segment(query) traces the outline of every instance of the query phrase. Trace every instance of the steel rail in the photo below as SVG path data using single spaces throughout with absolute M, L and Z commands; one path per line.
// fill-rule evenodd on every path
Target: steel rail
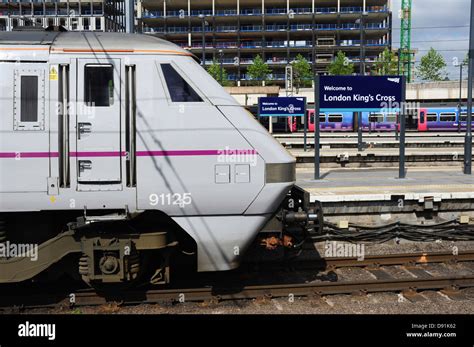
M 4 294 L 0 295 L 0 307 L 18 307 L 29 308 L 71 306 L 94 306 L 112 303 L 132 305 L 165 302 L 182 302 L 251 299 L 261 297 L 286 297 L 290 295 L 306 297 L 341 294 L 408 291 L 474 287 L 474 275 L 461 276 L 454 274 L 448 277 L 385 279 L 354 281 L 330 281 L 324 282 L 259 285 L 245 285 L 244 281 L 238 281 L 238 277 L 231 277 L 227 283 L 221 279 L 218 283 L 208 287 L 136 290 L 110 292 L 106 294 L 90 289 L 83 289 L 68 293 L 63 292 L 23 295 L 16 292 L 12 295 Z M 424 264 L 441 263 L 453 264 L 474 261 L 474 251 L 463 251 L 456 254 L 446 252 L 375 255 L 367 256 L 360 260 L 356 258 L 326 258 L 312 259 L 290 263 L 297 269 L 304 270 L 322 268 L 328 269 L 356 267 L 365 267 L 369 270 L 387 266 L 401 265 L 411 267 L 420 267 Z M 260 270 L 269 270 L 264 265 Z

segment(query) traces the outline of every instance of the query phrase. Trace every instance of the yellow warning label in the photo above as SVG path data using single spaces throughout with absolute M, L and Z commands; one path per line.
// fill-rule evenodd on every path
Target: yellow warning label
M 50 81 L 57 81 L 58 79 L 58 72 L 56 67 L 54 66 L 52 66 L 50 70 L 49 77 Z

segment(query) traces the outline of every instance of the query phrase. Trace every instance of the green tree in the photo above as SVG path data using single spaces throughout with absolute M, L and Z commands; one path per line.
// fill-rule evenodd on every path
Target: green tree
M 424 81 L 440 81 L 444 80 L 447 76 L 445 69 L 446 63 L 442 55 L 432 48 L 431 47 L 427 54 L 422 57 L 419 65 L 417 70 L 417 74 L 420 79 Z
M 351 75 L 354 71 L 354 66 L 349 60 L 346 56 L 344 52 L 340 51 L 339 50 L 336 57 L 332 63 L 328 66 L 328 72 L 332 75 Z
M 228 80 L 228 76 L 226 71 L 223 67 L 222 76 L 222 84 L 220 80 L 221 67 L 219 61 L 215 58 L 212 63 L 208 68 L 207 70 L 208 72 L 213 78 L 224 86 L 226 86 L 229 84 Z
M 262 81 L 266 81 L 268 77 L 268 75 L 272 72 L 268 65 L 265 63 L 260 55 L 257 55 L 254 59 L 252 64 L 247 68 L 247 71 L 249 75 L 252 80 Z
M 312 78 L 312 73 L 311 66 L 305 57 L 300 54 L 298 54 L 295 60 L 291 64 L 293 68 L 293 81 L 296 88 L 296 93 L 299 93 L 299 89 L 303 87 L 310 86 Z
M 394 75 L 398 73 L 398 64 L 395 53 L 387 48 L 380 54 L 380 55 L 378 60 L 374 66 L 374 72 L 378 75 Z

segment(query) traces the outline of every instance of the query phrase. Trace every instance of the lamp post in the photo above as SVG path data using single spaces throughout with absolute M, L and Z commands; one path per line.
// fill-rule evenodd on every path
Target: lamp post
M 199 14 L 199 18 L 201 19 L 202 23 L 202 66 L 205 67 L 206 62 L 205 43 L 206 45 L 205 34 L 205 30 L 206 24 L 205 15 L 203 14 Z

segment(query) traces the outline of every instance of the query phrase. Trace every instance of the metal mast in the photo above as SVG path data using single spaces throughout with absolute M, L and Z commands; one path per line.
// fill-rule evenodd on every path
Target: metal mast
M 412 63 L 411 54 L 411 16 L 412 0 L 402 0 L 401 5 L 400 17 L 401 21 L 400 40 L 400 45 L 399 58 L 401 65 L 401 74 L 407 77 L 407 83 L 411 82 L 412 72 L 411 61 Z

